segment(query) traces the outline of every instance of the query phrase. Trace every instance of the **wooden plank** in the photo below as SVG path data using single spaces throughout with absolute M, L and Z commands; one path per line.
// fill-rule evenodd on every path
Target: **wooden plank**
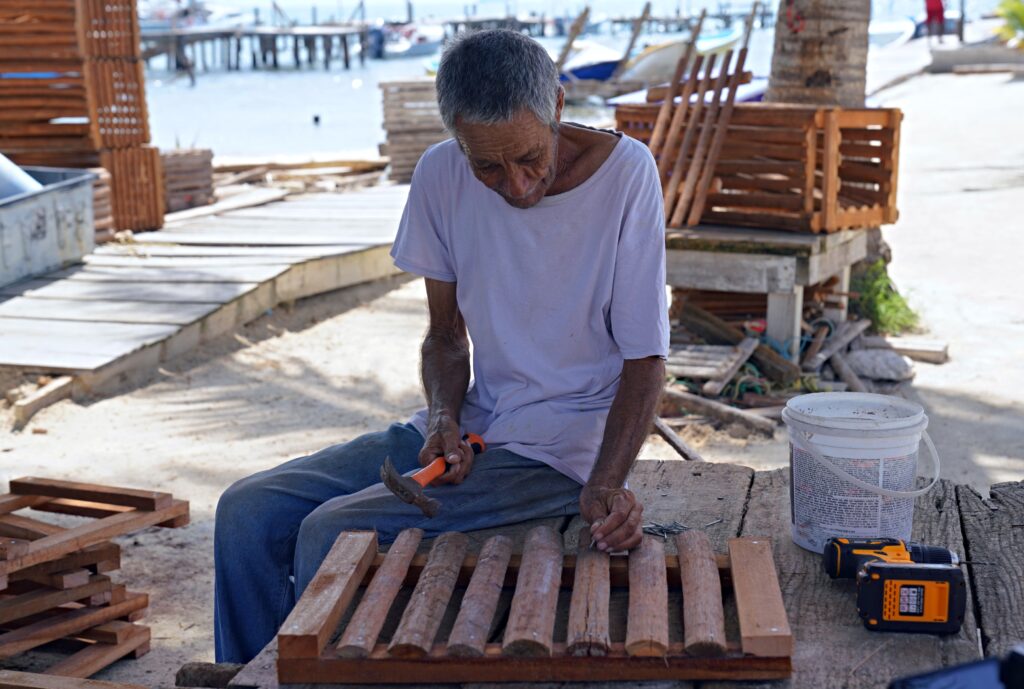
M 702 388 L 703 395 L 718 396 L 724 387 L 728 384 L 750 357 L 760 342 L 756 338 L 746 337 L 736 348 L 734 356 L 722 374 L 706 382 Z
M 131 625 L 133 629 L 126 640 L 115 644 L 94 643 L 60 661 L 46 669 L 45 674 L 64 677 L 87 678 L 97 673 L 118 660 L 131 654 L 136 658 L 148 652 L 151 635 L 149 626 Z
M 700 34 L 703 23 L 706 16 L 706 9 L 702 9 L 701 13 L 691 32 L 691 37 L 682 56 L 677 63 L 676 68 L 658 113 L 648 146 L 654 156 L 658 157 L 661 152 L 668 128 L 672 120 L 675 99 L 678 94 L 685 71 L 692 58 L 693 48 L 696 39 Z M 688 107 L 688 99 L 679 107 Z
M 448 602 L 455 587 L 458 575 L 466 554 L 468 542 L 464 533 L 448 532 L 438 537 L 433 544 L 427 561 L 388 648 L 389 656 L 399 658 L 416 658 L 428 655 L 443 618 Z
M 64 528 L 29 517 L 12 514 L 0 516 L 0 536 L 31 540 L 36 540 L 51 535 L 62 532 Z
M 796 284 L 797 263 L 795 257 L 758 254 L 720 253 L 701 251 L 688 251 L 669 249 L 666 256 L 667 281 L 670 286 L 682 288 L 753 293 L 779 292 L 792 289 Z
M 217 283 L 133 282 L 124 281 L 104 282 L 69 280 L 52 280 L 35 279 L 0 288 L 0 295 L 27 297 L 33 299 L 85 300 L 177 303 L 181 302 L 218 304 L 230 301 L 255 289 L 258 283 Z
M 0 515 L 6 514 L 26 508 L 32 507 L 41 503 L 46 502 L 48 498 L 36 496 L 21 496 L 8 494 L 0 495 Z
M 93 518 L 101 518 L 129 511 L 134 508 L 124 506 L 90 501 L 67 499 L 53 499 L 32 508 L 37 511 L 72 515 Z
M 801 367 L 806 371 L 812 371 L 818 369 L 835 354 L 841 352 L 858 336 L 868 329 L 871 325 L 870 319 L 862 319 L 854 322 L 845 322 L 833 333 L 819 353 L 813 358 L 809 359 Z
M 337 646 L 338 654 L 342 657 L 354 658 L 367 656 L 374 646 L 397 594 L 401 587 L 423 535 L 422 529 L 407 529 L 402 531 L 391 545 L 383 562 L 377 569 L 352 617 L 348 622 Z
M 0 624 L 5 623 L 35 614 L 70 602 L 83 600 L 96 594 L 111 590 L 112 583 L 108 577 L 101 575 L 93 575 L 85 585 L 63 590 L 55 590 L 41 589 L 9 598 L 0 599 Z
M 262 236 L 258 238 L 246 237 L 243 232 L 235 233 L 225 231 L 201 233 L 191 233 L 162 230 L 160 240 L 170 243 L 194 245 L 225 246 L 256 246 L 279 247 L 326 246 L 344 244 L 364 247 L 382 244 L 391 244 L 391 240 L 371 235 L 350 236 L 340 237 L 336 234 L 321 233 L 289 232 L 276 236 Z M 154 242 L 155 238 L 143 237 L 143 241 L 150 240 Z
M 67 376 L 60 376 L 27 396 L 16 401 L 13 405 L 14 424 L 15 428 L 22 428 L 39 411 L 59 401 L 71 397 L 72 379 Z
M 665 390 L 665 397 L 670 401 L 691 412 L 710 416 L 727 423 L 737 423 L 751 430 L 773 436 L 776 426 L 775 422 L 713 400 L 703 398 L 668 386 Z
M 448 653 L 455 656 L 474 657 L 483 656 L 507 571 L 513 545 L 510 539 L 502 535 L 496 535 L 486 541 L 481 551 L 468 586 L 462 600 L 459 612 L 448 638 Z
M 705 94 L 710 85 L 717 54 L 712 53 L 708 55 L 698 55 L 692 76 L 696 78 L 699 73 L 700 78 L 696 85 L 697 91 L 696 103 L 691 107 L 681 107 L 676 111 L 686 113 L 686 128 L 675 161 L 667 180 L 664 197 L 666 218 L 671 218 L 675 209 L 685 172 L 692 163 L 688 159 L 705 103 Z M 702 73 L 698 72 L 700 60 L 704 60 Z M 684 102 L 688 102 L 688 93 L 684 93 Z
M 21 579 L 39 584 L 50 588 L 63 590 L 75 588 L 83 586 L 87 584 L 90 578 L 90 571 L 80 568 L 78 569 L 71 569 L 44 574 L 39 574 L 31 573 L 24 575 Z M 16 559 L 21 559 L 27 557 L 31 554 L 31 546 L 28 554 Z
M 213 204 L 166 214 L 164 218 L 165 225 L 206 216 L 277 201 L 286 197 L 289 192 L 283 189 L 260 187 L 254 187 L 249 191 L 228 197 Z
M 142 510 L 155 510 L 169 508 L 174 500 L 171 494 L 163 492 L 108 486 L 96 484 L 31 477 L 10 480 L 10 491 L 15 494 L 28 495 L 40 495 L 55 498 L 64 498 L 97 502 L 114 505 L 121 505 Z
M 795 366 L 799 360 L 799 345 L 801 333 L 800 325 L 802 321 L 803 311 L 804 286 L 798 284 L 788 290 L 768 293 L 765 336 L 776 343 L 786 352 Z
M 143 685 L 116 683 L 83 679 L 75 681 L 64 678 L 48 675 L 21 672 L 0 669 L 0 689 L 146 689 Z
M 610 594 L 609 571 L 609 554 L 589 546 L 590 527 L 582 526 L 580 532 L 574 584 L 572 590 L 568 621 L 566 643 L 568 654 L 576 656 L 606 656 L 610 647 L 609 626 L 609 600 Z
M 1024 558 L 1020 557 L 1024 550 L 1024 482 L 1009 482 L 991 485 L 988 499 L 982 497 L 974 488 L 964 485 L 955 487 L 966 542 L 964 554 L 967 560 L 980 563 L 968 569 L 975 583 L 971 590 L 977 595 L 976 605 L 979 614 L 986 656 L 1006 656 L 1024 637 Z
M 704 458 L 688 444 L 658 416 L 656 416 L 653 425 L 655 430 L 684 460 L 691 461 L 703 462 Z
M 10 574 L 11 581 L 16 581 L 39 577 L 65 571 L 76 570 L 86 567 L 93 567 L 102 562 L 120 562 L 120 548 L 117 544 L 109 542 L 102 542 L 87 547 L 60 558 L 16 571 Z
M 849 391 L 862 393 L 870 391 L 853 369 L 848 365 L 843 355 L 837 352 L 833 354 L 828 360 L 833 369 L 840 380 L 847 384 Z
M 68 611 L 58 616 L 42 620 L 0 635 L 0 659 L 10 658 L 26 651 L 67 636 L 71 636 L 90 627 L 106 623 L 148 606 L 148 597 L 145 593 L 130 594 L 125 602 L 115 605 L 97 608 L 85 607 Z
M 715 556 L 710 539 L 702 531 L 688 530 L 675 537 L 679 557 L 683 603 L 684 645 L 687 653 L 696 657 L 720 656 L 726 651 L 726 640 L 721 585 Z M 790 655 L 781 653 L 764 655 Z
M 503 653 L 508 656 L 551 656 L 552 650 L 554 625 L 563 560 L 561 536 L 550 527 L 541 526 L 529 531 L 524 548 L 523 559 L 503 640 Z
M 890 349 L 913 360 L 936 364 L 943 364 L 949 361 L 948 343 L 911 337 L 881 336 L 863 336 L 860 341 L 865 348 L 883 348 Z
M 127 640 L 137 626 L 132 623 L 121 620 L 116 620 L 89 629 L 77 634 L 75 638 L 107 644 L 120 644 Z
M 6 537 L 0 538 L 0 560 L 7 560 L 22 556 L 28 552 L 30 540 L 26 539 L 22 539 Z
M 172 283 L 253 283 L 271 280 L 289 269 L 289 263 L 266 264 L 262 265 L 212 266 L 202 268 L 185 266 L 179 267 L 148 265 L 143 261 L 139 263 L 140 267 L 118 266 L 105 266 L 91 261 L 85 265 L 46 274 L 48 279 L 66 279 L 78 281 L 107 282 L 128 282 L 132 283 L 147 282 Z
M 11 572 L 59 558 L 73 552 L 127 533 L 151 526 L 158 525 L 187 515 L 189 510 L 188 502 L 174 499 L 169 507 L 150 511 L 139 511 L 135 510 L 77 526 L 32 542 L 29 553 L 22 557 L 0 564 L 0 574 Z
M 286 685 L 308 683 L 445 685 L 486 682 L 587 682 L 592 684 L 621 681 L 685 680 L 689 679 L 714 680 L 784 679 L 791 674 L 790 658 L 727 657 L 723 658 L 692 658 L 684 655 L 678 643 L 666 657 L 627 657 L 621 643 L 616 643 L 606 657 L 590 657 L 584 661 L 564 653 L 564 644 L 554 645 L 555 655 L 548 657 L 506 657 L 500 664 L 490 661 L 501 652 L 496 645 L 489 645 L 485 658 L 452 657 L 445 654 L 443 646 L 435 647 L 428 659 L 392 659 L 385 663 L 376 662 L 376 656 L 366 659 L 323 658 L 316 663 L 295 659 L 278 659 L 280 681 Z
M 217 310 L 219 304 L 207 303 L 160 303 L 129 300 L 121 301 L 93 301 L 66 299 L 47 299 L 13 298 L 0 303 L 0 317 L 33 319 L 95 322 L 167 324 L 187 325 Z
M 377 550 L 376 532 L 343 532 L 338 537 L 312 580 L 281 627 L 278 636 L 279 649 L 282 657 L 293 658 L 317 658 L 335 631 L 342 614 L 354 596 Z
M 771 538 L 745 538 L 730 539 L 729 550 L 732 576 L 744 653 L 761 656 L 790 656 L 793 652 L 793 638 L 779 586 L 777 573 L 772 553 Z
M 662 657 L 667 653 L 669 645 L 668 594 L 664 547 L 662 541 L 650 535 L 645 535 L 640 546 L 629 554 L 629 603 L 625 649 L 631 657 Z

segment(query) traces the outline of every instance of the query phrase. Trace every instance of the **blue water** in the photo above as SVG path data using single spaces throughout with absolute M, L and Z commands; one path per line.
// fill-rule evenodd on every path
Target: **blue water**
M 185 78 L 167 71 L 164 58 L 155 58 L 147 71 L 147 94 L 153 143 L 162 148 L 193 147 L 212 148 L 217 156 L 262 156 L 326 154 L 376 156 L 378 144 L 384 141 L 379 82 L 424 75 L 424 59 L 369 60 L 361 67 L 356 59 L 348 72 L 337 62 L 328 72 L 322 66 L 293 68 L 289 50 L 283 54 L 281 71 L 253 71 L 246 64 L 241 72 L 200 71 L 194 88 Z M 746 67 L 758 75 L 769 74 L 774 33 L 771 29 L 754 31 Z M 605 0 L 591 1 L 593 13 L 639 14 L 641 1 L 632 0 L 627 4 Z M 570 108 L 565 118 L 589 124 L 607 122 L 609 115 L 607 108 Z M 577 12 L 575 4 L 509 0 L 512 11 L 539 10 Z M 893 0 L 875 4 L 875 13 L 894 17 L 923 5 L 923 1 Z M 452 16 L 460 13 L 460 5 L 450 2 L 416 2 L 417 14 L 431 9 Z M 328 8 L 346 17 L 355 3 L 351 0 L 318 4 L 318 15 L 321 20 L 329 18 Z M 392 0 L 368 0 L 368 12 L 382 14 L 405 4 Z M 621 32 L 617 35 L 586 36 L 621 50 L 628 36 Z M 969 17 L 975 17 L 995 4 L 995 0 L 973 0 L 967 4 Z M 478 4 L 478 14 L 504 14 L 504 4 L 489 0 Z M 281 0 L 280 4 L 296 19 L 303 19 L 295 10 L 312 6 L 302 0 Z M 676 4 L 655 1 L 654 12 L 674 12 Z M 642 36 L 641 43 L 665 41 L 673 35 Z M 563 39 L 546 38 L 541 41 L 556 51 Z M 701 3 L 683 1 L 682 11 L 699 8 Z M 246 8 L 245 0 L 229 0 L 220 3 Z

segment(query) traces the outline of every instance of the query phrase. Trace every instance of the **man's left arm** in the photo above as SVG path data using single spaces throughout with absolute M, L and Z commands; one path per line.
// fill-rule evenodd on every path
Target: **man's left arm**
M 582 517 L 591 524 L 591 533 L 599 550 L 616 551 L 630 549 L 639 545 L 642 539 L 643 508 L 631 491 L 622 487 L 648 434 L 664 386 L 665 376 L 665 364 L 662 358 L 654 356 L 624 361 L 619 387 L 608 415 L 599 457 L 587 483 L 581 491 L 580 504 Z

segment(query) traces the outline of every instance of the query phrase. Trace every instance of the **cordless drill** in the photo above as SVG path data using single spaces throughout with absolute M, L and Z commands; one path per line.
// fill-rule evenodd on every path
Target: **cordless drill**
M 895 538 L 855 539 L 833 537 L 827 542 L 823 552 L 823 568 L 831 578 L 857 579 L 857 610 L 868 630 L 947 634 L 957 632 L 962 625 L 966 604 L 966 585 L 957 555 L 946 548 L 907 542 Z

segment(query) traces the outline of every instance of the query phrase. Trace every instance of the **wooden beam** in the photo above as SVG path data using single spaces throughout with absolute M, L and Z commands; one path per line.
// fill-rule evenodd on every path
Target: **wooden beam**
M 352 617 L 348 623 L 337 647 L 340 656 L 350 658 L 366 657 L 374 647 L 394 600 L 402 585 L 412 560 L 422 539 L 423 533 L 422 529 L 406 529 L 401 532 L 392 544 L 370 583 Z
M 849 391 L 862 393 L 869 392 L 868 388 L 846 361 L 844 356 L 838 352 L 833 354 L 828 361 L 839 378 L 847 384 Z
M 609 571 L 609 554 L 590 547 L 590 526 L 582 526 L 579 535 L 575 576 L 570 605 L 566 641 L 568 654 L 576 656 L 607 656 L 610 643 L 609 628 L 609 606 L 610 594 Z
M 59 376 L 24 398 L 16 401 L 13 406 L 14 420 L 14 427 L 18 429 L 23 428 L 31 418 L 35 414 L 42 409 L 71 396 L 72 378 L 68 376 Z
M 550 656 L 552 652 L 555 619 L 563 559 L 561 535 L 548 526 L 541 526 L 533 529 L 527 534 L 524 545 L 522 561 L 503 641 L 503 654 L 511 656 Z
M 862 319 L 854 322 L 844 322 L 832 335 L 818 354 L 806 361 L 801 367 L 806 371 L 813 371 L 818 369 L 836 353 L 840 353 L 858 336 L 868 329 L 872 323 L 867 319 Z
M 102 643 L 94 643 L 76 652 L 46 669 L 45 674 L 66 678 L 71 677 L 86 678 L 102 670 L 118 660 L 129 655 L 138 658 L 148 652 L 151 636 L 150 627 L 130 624 L 131 629 L 125 640 L 114 644 Z M 68 684 L 69 689 L 75 686 Z
M 171 494 L 167 493 L 106 486 L 94 484 L 30 477 L 10 480 L 10 492 L 14 494 L 76 499 L 132 507 L 142 510 L 155 510 L 170 507 L 172 500 Z
M 673 430 L 660 417 L 656 416 L 654 420 L 654 429 L 684 460 L 701 462 L 705 459 L 695 450 L 691 447 Z
M 435 539 L 427 561 L 388 648 L 388 656 L 400 658 L 415 658 L 428 655 L 457 581 L 458 574 L 468 549 L 468 539 L 463 532 L 445 532 Z
M 448 639 L 448 652 L 454 656 L 477 657 L 483 656 L 511 556 L 512 542 L 507 536 L 498 535 L 489 539 L 482 548 L 467 589 L 463 597 L 460 609 Z
M 716 564 L 715 554 L 708 536 L 703 531 L 689 530 L 677 535 L 675 539 L 679 555 L 683 598 L 684 643 L 686 652 L 696 657 L 720 656 L 725 653 L 726 643 L 721 585 Z
M 947 343 L 943 342 L 912 337 L 876 336 L 863 336 L 860 343 L 866 348 L 876 349 L 881 348 L 891 349 L 896 352 L 917 361 L 938 364 L 943 364 L 949 361 L 949 348 Z
M 666 655 L 669 645 L 668 602 L 664 547 L 662 540 L 646 534 L 640 546 L 631 552 L 629 558 L 629 604 L 625 650 L 630 656 L 643 657 L 662 657 Z
M 776 424 L 770 420 L 727 405 L 686 392 L 672 388 L 665 388 L 665 394 L 668 399 L 683 408 L 691 412 L 713 417 L 726 423 L 737 423 L 751 430 L 771 435 L 775 432 Z
M 118 684 L 102 681 L 71 678 L 6 670 L 0 670 L 0 689 L 147 689 L 143 686 L 135 684 Z
M 746 538 L 729 539 L 729 552 L 743 651 L 751 655 L 768 657 L 792 655 L 793 650 L 793 638 L 783 602 L 772 552 L 770 538 Z
M 82 586 L 61 590 L 45 588 L 8 598 L 0 599 L 0 624 L 12 621 L 51 609 L 70 602 L 79 601 L 90 597 L 98 593 L 109 592 L 112 585 L 108 577 L 101 575 L 96 575 L 89 578 L 88 582 Z
M 746 337 L 737 347 L 736 355 L 731 361 L 725 371 L 705 383 L 702 389 L 703 394 L 711 396 L 718 396 L 722 390 L 732 379 L 751 356 L 759 344 L 758 339 L 751 337 Z
M 357 591 L 358 587 L 377 552 L 377 538 L 375 532 L 343 532 L 338 537 L 314 577 L 285 621 L 278 634 L 280 654 L 282 658 L 318 658 L 335 631 L 341 616 Z

